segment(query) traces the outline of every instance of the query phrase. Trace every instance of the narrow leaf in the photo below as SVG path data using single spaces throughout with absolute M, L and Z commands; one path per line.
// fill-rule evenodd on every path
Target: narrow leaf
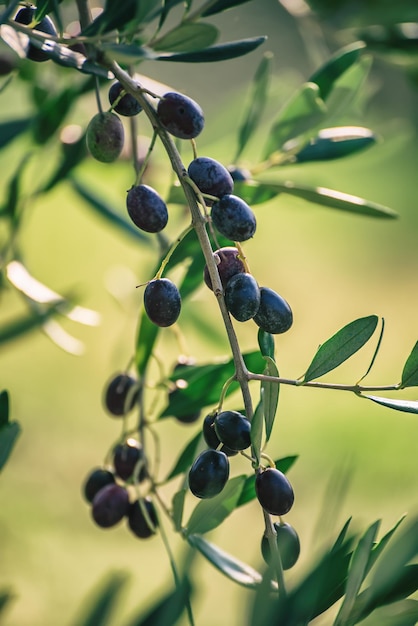
M 362 57 L 345 72 L 336 82 L 326 101 L 329 116 L 339 117 L 343 115 L 349 108 L 363 89 L 366 80 L 369 74 L 372 64 L 372 56 L 368 55 Z
M 52 316 L 57 313 L 57 306 L 53 305 L 44 311 L 39 313 L 33 313 L 26 316 L 20 317 L 0 327 L 0 344 L 4 344 L 16 339 L 41 326 Z
M 291 150 L 294 154 L 295 163 L 318 161 L 334 160 L 355 154 L 375 144 L 377 140 L 375 134 L 368 128 L 349 126 L 322 129 L 306 144 L 295 154 L 296 141 L 287 142 L 283 148 L 284 152 Z
M 280 151 L 282 147 L 287 141 L 304 133 L 313 127 L 317 126 L 324 118 L 326 114 L 326 107 L 320 96 L 320 91 L 318 86 L 314 83 L 305 83 L 299 89 L 281 111 L 277 119 L 270 130 L 266 147 L 264 151 L 264 158 L 266 159 L 276 152 Z
M 7 390 L 0 391 L 0 428 L 1 428 L 7 425 L 9 421 L 9 395 Z
M 214 44 L 218 38 L 219 32 L 215 26 L 209 24 L 199 23 L 182 23 L 162 37 L 152 46 L 154 50 L 158 51 L 181 52 L 189 52 L 208 47 Z
M 0 428 L 0 471 L 2 470 L 8 459 L 10 455 L 18 437 L 21 431 L 20 425 L 16 422 L 11 422 Z
M 231 580 L 245 587 L 254 589 L 258 587 L 262 581 L 262 575 L 245 563 L 237 559 L 230 554 L 224 551 L 214 544 L 209 542 L 204 538 L 197 534 L 190 534 L 188 538 L 189 543 L 195 548 L 217 569 Z
M 252 451 L 258 465 L 259 464 L 261 451 L 263 431 L 263 402 L 261 399 L 254 412 L 253 417 L 251 421 L 251 439 Z
M 187 493 L 187 489 L 183 488 L 174 494 L 172 501 L 172 519 L 174 527 L 177 532 L 181 532 L 182 526 L 182 521 L 185 499 Z
M 262 381 L 261 385 L 262 393 L 264 414 L 266 434 L 266 441 L 268 442 L 270 438 L 274 422 L 278 404 L 280 387 L 279 383 L 273 382 Z M 279 372 L 275 361 L 270 357 L 265 357 L 266 363 L 266 367 L 263 374 L 274 377 L 279 377 Z
M 216 45 L 193 52 L 175 53 L 162 54 L 156 58 L 160 61 L 177 62 L 193 62 L 191 63 L 215 62 L 240 57 L 253 51 L 265 42 L 266 36 L 260 36 Z
M 371 570 L 374 564 L 382 553 L 391 538 L 400 525 L 404 520 L 407 514 L 404 514 L 388 532 L 384 535 L 380 541 L 376 543 L 373 547 L 367 567 L 367 573 Z
M 255 483 L 255 474 L 251 474 L 253 475 L 247 477 L 242 490 L 237 506 L 241 506 L 255 499 L 256 498 Z M 289 456 L 275 461 L 275 465 L 277 469 L 284 473 L 287 473 L 294 463 L 298 457 L 296 456 Z
M 304 376 L 303 381 L 308 382 L 325 374 L 337 367 L 365 345 L 375 331 L 378 322 L 378 318 L 375 314 L 371 316 L 360 318 L 350 323 L 345 326 L 323 344 L 320 347 L 317 352 Z
M 359 397 L 365 398 L 370 400 L 376 403 L 391 409 L 409 413 L 418 414 L 418 401 L 408 400 L 398 400 L 369 395 L 360 394 Z
M 122 231 L 140 241 L 150 243 L 150 239 L 146 236 L 130 222 L 126 219 L 115 209 L 107 202 L 99 197 L 84 184 L 74 178 L 70 178 L 73 189 L 89 204 L 87 205 L 92 208 L 103 218 L 111 224 L 118 227 Z
M 136 343 L 135 362 L 138 373 L 141 378 L 144 374 L 150 357 L 159 331 L 159 327 L 151 322 L 146 313 L 142 311 Z
M 126 583 L 127 575 L 123 573 L 113 573 L 105 582 L 101 584 L 99 591 L 94 594 L 93 600 L 90 600 L 89 605 L 84 615 L 77 618 L 76 626 L 108 626 L 111 620 L 119 602 L 121 592 L 123 587 Z
M 212 15 L 222 12 L 236 6 L 241 5 L 249 1 L 250 0 L 219 0 L 216 2 L 211 4 L 207 10 L 201 14 L 206 17 Z
M 284 193 L 299 197 L 309 202 L 336 209 L 367 216 L 379 218 L 395 218 L 399 215 L 390 208 L 384 206 L 353 195 L 322 187 L 309 187 L 296 184 L 291 181 L 287 181 L 283 183 L 271 183 L 266 184 L 268 190 L 277 192 L 274 194 Z
M 127 23 L 135 18 L 138 8 L 138 4 L 136 0 L 126 0 L 122 3 L 118 0 L 106 0 L 104 10 L 80 33 L 84 36 L 92 36 L 114 30 L 123 28 Z
M 187 471 L 191 466 L 196 455 L 197 448 L 202 437 L 199 431 L 188 443 L 182 451 L 179 456 L 174 466 L 170 472 L 164 482 L 166 482 Z
M 203 534 L 212 530 L 217 527 L 233 512 L 236 507 L 242 491 L 246 478 L 245 476 L 238 476 L 229 480 L 221 492 L 216 496 L 212 498 L 200 501 L 192 512 L 186 526 L 186 532 L 187 536 L 198 533 Z
M 347 580 L 344 599 L 336 619 L 333 626 L 342 626 L 349 622 L 350 614 L 353 608 L 355 601 L 367 572 L 367 567 L 374 541 L 380 525 L 380 520 L 371 525 L 363 536 L 359 541 L 357 546 L 353 553 Z
M 53 173 L 48 181 L 41 190 L 44 193 L 50 191 L 53 187 L 61 182 L 66 181 L 70 172 L 80 163 L 84 160 L 88 153 L 86 143 L 86 135 L 84 134 L 76 141 L 70 144 L 66 144 L 61 147 L 61 157 L 56 169 Z
M 363 379 L 367 377 L 367 376 L 371 370 L 377 357 L 381 344 L 383 337 L 385 325 L 384 318 L 382 318 L 381 321 L 381 328 L 379 336 L 374 353 L 371 360 L 369 365 L 366 371 L 363 375 L 358 381 L 357 384 L 359 384 Z
M 141 615 L 132 619 L 128 622 L 128 626 L 173 626 L 178 623 L 186 608 L 190 603 L 191 588 L 187 578 L 182 580 L 175 590 L 165 595 L 159 600 L 143 616 L 143 610 L 141 607 Z
M 272 63 L 272 57 L 271 53 L 266 53 L 262 59 L 257 69 L 254 77 L 250 102 L 244 117 L 244 120 L 239 129 L 238 136 L 238 147 L 233 162 L 237 162 L 248 142 L 254 134 L 261 120 L 262 115 L 264 111 L 267 100 L 267 95 Z
M 313 82 L 317 84 L 320 89 L 320 97 L 325 100 L 328 96 L 332 89 L 335 81 L 360 58 L 366 48 L 365 42 L 356 42 L 340 50 L 322 66 L 310 77 L 309 82 Z
M 135 63 L 142 60 L 154 60 L 158 57 L 151 49 L 144 46 L 140 46 L 132 44 L 101 43 L 101 50 L 110 58 L 120 63 Z
M 16 138 L 27 130 L 32 122 L 33 118 L 28 117 L 23 119 L 11 120 L 0 123 L 0 148 L 3 148 Z
M 257 338 L 258 336 L 258 343 L 260 348 L 261 354 L 265 357 L 269 357 L 274 359 L 274 353 L 275 349 L 274 336 L 260 328 L 259 327 Z
M 418 343 L 417 341 L 404 366 L 402 374 L 401 384 L 401 388 L 411 387 L 418 386 Z

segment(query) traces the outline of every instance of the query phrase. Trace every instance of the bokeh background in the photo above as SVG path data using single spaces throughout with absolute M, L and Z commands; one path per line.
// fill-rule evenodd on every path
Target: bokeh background
M 111 571 L 123 571 L 129 575 L 116 626 L 135 610 L 147 606 L 172 584 L 168 560 L 159 536 L 141 543 L 122 526 L 105 532 L 95 527 L 80 492 L 85 475 L 102 460 L 121 429 L 105 412 L 102 406 L 103 387 L 111 375 L 127 366 L 133 353 L 142 296 L 136 285 L 148 281 L 157 257 L 157 247 L 145 247 L 107 224 L 65 182 L 27 208 L 20 243 L 33 276 L 60 293 L 76 294 L 80 304 L 100 312 L 101 324 L 94 329 L 63 320 L 63 327 L 85 345 L 82 356 L 68 355 L 38 330 L 0 349 L 0 386 L 11 394 L 11 418 L 20 422 L 23 432 L 0 478 L 0 587 L 11 589 L 16 597 L 2 619 L 5 626 L 76 626 L 95 590 Z M 244 246 L 255 278 L 281 293 L 293 307 L 294 325 L 290 332 L 277 338 L 277 359 L 281 374 L 292 379 L 302 375 L 319 344 L 353 319 L 374 313 L 385 319 L 385 334 L 378 359 L 367 381 L 370 385 L 398 383 L 404 362 L 418 338 L 417 167 L 417 89 L 402 67 L 376 55 L 365 98 L 347 123 L 372 127 L 382 140 L 369 151 L 337 161 L 286 167 L 264 175 L 267 180 L 295 180 L 362 196 L 395 209 L 401 218 L 389 221 L 350 215 L 283 196 L 255 208 L 258 222 L 257 236 Z M 382 518 L 382 532 L 389 529 L 404 512 L 417 513 L 417 416 L 388 410 L 345 393 L 282 386 L 277 424 L 268 450 L 274 458 L 298 453 L 299 458 L 289 475 L 296 493 L 296 504 L 287 518 L 301 536 L 302 556 L 290 580 L 310 562 L 319 546 L 336 533 L 350 515 L 357 529 Z M 198 151 L 229 165 L 236 147 L 236 135 L 250 91 L 250 82 L 264 51 L 274 53 L 274 73 L 263 126 L 243 156 L 243 165 L 255 163 L 272 120 L 288 97 L 336 48 L 355 39 L 354 32 L 310 19 L 296 20 L 275 0 L 256 0 L 212 19 L 227 39 L 266 34 L 269 41 L 251 55 L 224 63 L 196 65 L 144 63 L 140 71 L 195 98 L 206 112 L 206 127 L 198 141 Z M 183 348 L 202 362 L 228 354 L 228 345 L 212 295 L 203 285 L 183 309 L 179 324 L 182 340 L 169 329 L 162 331 L 157 355 L 168 371 Z M 196 622 L 200 626 L 244 624 L 252 593 L 237 587 L 199 557 L 194 561 Z M 259 545 L 264 523 L 258 505 L 253 502 L 236 512 L 208 538 L 257 569 L 262 567 Z M 130 162 L 103 165 L 88 159 L 76 174 L 123 212 L 125 193 L 134 180 Z M 161 438 L 161 474 L 169 470 L 179 451 L 200 427 L 165 420 L 155 426 Z M 372 343 L 326 378 L 331 382 L 354 383 L 366 370 L 374 349 Z M 26 111 L 25 88 L 19 85 L 0 93 L 1 120 Z M 4 183 L 29 145 L 24 137 L 0 155 L 0 169 Z M 149 183 L 164 191 L 169 181 L 169 168 L 159 147 L 147 174 Z M 0 318 L 4 323 L 24 310 L 18 296 L 8 289 L 0 303 Z M 69 122 L 85 127 L 96 108 L 91 95 L 81 99 Z M 257 348 L 255 324 L 236 325 L 243 351 Z M 174 238 L 185 222 L 181 208 L 173 207 L 168 232 Z M 176 558 L 182 559 L 185 545 L 164 524 Z M 34 182 L 50 164 L 48 160 L 29 169 Z M 139 132 L 149 136 L 146 119 L 139 120 Z M 248 471 L 237 459 L 232 472 Z M 193 157 L 187 146 L 183 154 L 185 162 Z M 395 396 L 414 398 L 414 390 Z M 240 400 L 229 399 L 231 408 Z

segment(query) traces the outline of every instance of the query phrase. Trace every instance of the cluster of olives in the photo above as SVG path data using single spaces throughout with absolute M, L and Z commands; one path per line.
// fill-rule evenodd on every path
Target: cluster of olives
M 103 528 L 109 528 L 115 526 L 125 518 L 131 531 L 139 538 L 147 538 L 155 534 L 158 527 L 158 517 L 151 497 L 138 498 L 133 486 L 144 482 L 148 479 L 147 461 L 142 447 L 139 441 L 131 436 L 116 444 L 111 453 L 112 458 L 110 463 L 104 467 L 98 467 L 91 470 L 86 478 L 83 487 L 83 493 L 85 498 L 91 505 L 92 518 L 97 525 Z M 109 414 L 115 417 L 122 417 L 132 410 L 138 400 L 139 392 L 137 383 L 134 378 L 126 374 L 116 374 L 106 386 L 104 397 L 104 404 Z

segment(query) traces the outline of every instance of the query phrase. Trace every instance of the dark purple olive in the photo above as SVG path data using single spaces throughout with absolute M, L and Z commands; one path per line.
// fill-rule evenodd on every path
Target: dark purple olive
M 268 468 L 263 471 L 259 471 L 256 476 L 255 486 L 257 497 L 264 510 L 273 515 L 281 516 L 289 512 L 293 505 L 294 501 L 294 494 L 292 486 L 285 475 L 279 470 L 275 468 Z
M 122 486 L 115 484 L 109 484 L 101 489 L 95 496 L 92 503 L 92 516 L 97 525 L 103 528 L 108 528 L 114 526 L 121 521 L 128 512 L 129 508 L 129 496 L 127 490 Z

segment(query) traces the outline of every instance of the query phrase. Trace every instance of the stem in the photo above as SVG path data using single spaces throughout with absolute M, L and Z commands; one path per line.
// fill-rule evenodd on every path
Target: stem
M 356 394 L 360 394 L 364 392 L 379 391 L 397 391 L 401 388 L 399 383 L 390 385 L 376 386 L 364 386 L 356 384 L 352 385 L 347 385 L 343 384 L 319 382 L 310 381 L 304 382 L 299 379 L 290 379 L 259 374 L 248 372 L 248 380 L 256 380 L 301 387 L 306 387 L 326 389 L 332 389 L 342 391 L 348 391 Z
M 149 161 L 152 151 L 154 147 L 157 135 L 156 135 L 155 130 L 152 138 L 145 157 L 141 167 L 139 169 L 138 162 L 138 156 L 136 153 L 135 163 L 136 165 L 135 170 L 137 175 L 136 180 L 136 185 L 140 185 L 143 176 Z M 137 151 L 137 144 L 135 141 L 135 147 Z M 134 118 L 130 118 L 133 120 Z
M 279 589 L 279 597 L 283 600 L 285 600 L 287 595 L 282 563 L 276 539 L 276 534 L 270 514 L 269 514 L 263 509 L 264 520 L 265 524 L 265 535 L 268 540 L 270 549 L 272 565 L 275 571 Z
M 160 279 L 164 271 L 164 270 L 176 248 L 193 228 L 190 224 L 177 238 L 173 243 L 169 249 L 165 257 L 162 262 L 158 271 L 154 279 Z

